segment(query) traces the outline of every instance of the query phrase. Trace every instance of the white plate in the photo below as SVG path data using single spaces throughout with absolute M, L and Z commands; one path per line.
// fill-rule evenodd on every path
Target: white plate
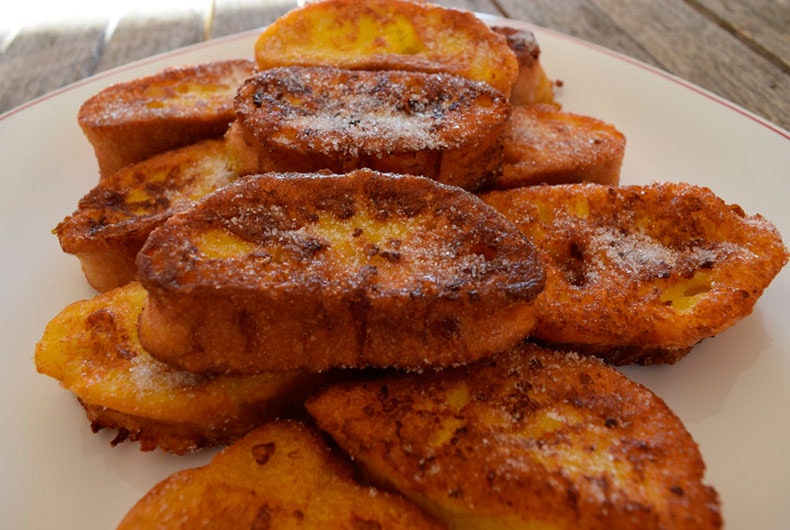
M 105 529 L 114 527 L 125 513 L 153 484 L 178 469 L 204 463 L 212 453 L 186 457 L 140 452 L 136 443 L 110 448 L 111 433 L 92 434 L 80 406 L 54 380 L 36 373 L 31 355 L 47 321 L 71 301 L 92 296 L 75 258 L 62 254 L 51 229 L 76 207 L 77 200 L 97 182 L 97 171 L 90 147 L 77 126 L 76 115 L 82 101 L 108 84 L 150 73 L 166 66 L 218 59 L 251 56 L 256 32 L 248 32 L 159 56 L 85 80 L 0 116 L 0 161 L 2 165 L 0 204 L 0 246 L 4 254 L 0 284 L 3 363 L 0 368 L 1 482 L 0 526 L 7 528 Z M 562 35 L 534 28 L 543 52 L 542 61 L 549 74 L 565 83 L 559 96 L 566 110 L 595 116 L 614 123 L 628 136 L 627 154 L 622 173 L 622 183 L 646 183 L 656 180 L 685 181 L 708 186 L 728 201 L 740 203 L 748 213 L 762 213 L 790 238 L 789 186 L 790 148 L 788 133 L 687 83 L 626 58 Z M 785 269 L 765 293 L 752 315 L 726 332 L 699 345 L 691 355 L 677 365 L 626 369 L 627 374 L 654 390 L 677 412 L 699 444 L 708 466 L 708 481 L 720 491 L 728 529 L 786 529 L 790 486 L 790 370 L 790 273 Z

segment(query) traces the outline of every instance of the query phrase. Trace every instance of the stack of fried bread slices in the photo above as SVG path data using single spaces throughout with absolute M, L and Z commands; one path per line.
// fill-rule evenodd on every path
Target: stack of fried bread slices
M 109 87 L 86 102 L 77 117 L 99 160 L 100 181 L 54 230 L 64 251 L 78 257 L 87 280 L 100 294 L 68 306 L 48 324 L 34 354 L 37 368 L 77 396 L 94 430 L 116 429 L 113 445 L 126 440 L 181 455 L 215 445 L 228 445 L 205 467 L 181 471 L 160 483 L 131 508 L 119 528 L 690 528 L 721 528 L 718 495 L 704 480 L 704 462 L 695 441 L 663 400 L 610 365 L 674 363 L 699 343 L 743 319 L 789 258 L 787 250 L 771 222 L 726 203 L 707 189 L 681 183 L 619 186 L 626 138 L 612 124 L 561 110 L 540 60 L 539 47 L 529 31 L 488 26 L 468 12 L 407 0 L 320 0 L 288 12 L 260 34 L 252 61 L 240 59 L 184 67 Z

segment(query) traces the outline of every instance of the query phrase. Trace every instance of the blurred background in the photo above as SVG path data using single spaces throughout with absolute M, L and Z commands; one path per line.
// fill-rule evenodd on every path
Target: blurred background
M 529 0 L 442 0 L 439 4 L 523 20 L 609 48 L 677 75 L 743 107 L 788 130 L 790 124 L 790 0 Z M 295 0 L 158 0 L 115 1 L 77 0 L 69 1 L 31 0 L 6 4 L 0 19 L 0 114 L 48 92 L 91 75 L 144 57 L 222 36 L 264 26 L 300 3 Z

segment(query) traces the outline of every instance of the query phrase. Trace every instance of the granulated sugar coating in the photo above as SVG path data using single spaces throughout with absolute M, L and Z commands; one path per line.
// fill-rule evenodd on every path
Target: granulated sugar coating
M 129 363 L 129 381 L 136 391 L 143 397 L 154 392 L 169 391 L 189 393 L 189 389 L 206 383 L 207 379 L 205 375 L 196 374 L 172 369 L 168 366 L 145 355 L 132 358 Z
M 512 224 L 469 192 L 424 178 L 359 170 L 343 175 L 301 174 L 270 174 L 243 178 L 173 217 L 152 234 L 137 258 L 141 281 L 151 296 L 141 318 L 140 331 L 143 344 L 153 355 L 190 371 L 231 371 L 248 374 L 263 370 L 311 369 L 320 370 L 336 366 L 395 366 L 411 369 L 454 364 L 489 355 L 527 336 L 533 324 L 533 304 L 545 281 L 534 247 Z
M 493 173 L 502 157 L 500 137 L 510 113 L 510 104 L 505 96 L 487 84 L 447 74 L 398 71 L 355 71 L 324 67 L 287 67 L 263 71 L 247 80 L 236 95 L 235 104 L 238 119 L 228 134 L 231 149 L 237 153 L 240 174 L 273 171 L 315 171 L 326 169 L 337 172 L 363 167 L 385 171 L 418 174 L 471 189 Z
M 118 431 L 112 445 L 125 441 L 139 441 L 141 450 L 159 449 L 181 455 L 211 445 L 230 443 L 264 422 L 288 413 L 301 404 L 312 387 L 325 381 L 324 377 L 302 373 L 265 373 L 247 377 L 221 374 L 195 374 L 176 369 L 152 358 L 140 345 L 137 334 L 137 321 L 148 294 L 138 282 L 131 282 L 125 286 L 70 305 L 50 322 L 36 348 L 35 359 L 38 371 L 58 380 L 63 387 L 75 395 L 84 409 L 94 431 L 106 428 Z
M 612 275 L 612 269 L 621 273 L 623 277 L 647 281 L 658 278 L 667 278 L 681 270 L 684 276 L 697 270 L 709 268 L 715 263 L 723 259 L 732 259 L 742 253 L 750 254 L 748 249 L 733 243 L 723 242 L 705 248 L 701 246 L 691 246 L 687 248 L 673 248 L 664 244 L 658 239 L 642 232 L 624 233 L 618 229 L 603 227 L 595 227 L 589 233 L 587 247 L 590 258 L 584 273 L 584 282 L 589 283 L 606 282 L 605 278 Z
M 660 529 L 714 529 L 722 526 L 716 492 L 703 483 L 704 465 L 695 441 L 661 399 L 598 360 L 526 344 L 478 363 L 436 372 L 391 375 L 332 386 L 307 402 L 307 409 L 322 429 L 362 467 L 375 485 L 380 480 L 442 520 L 450 528 L 577 528 L 606 530 L 639 528 Z
M 339 153 L 353 155 L 456 148 L 467 143 L 470 135 L 476 134 L 476 124 L 500 119 L 502 111 L 507 105 L 504 98 L 485 84 L 446 74 L 426 74 L 414 72 L 391 72 L 345 71 L 328 68 L 307 68 L 291 67 L 265 71 L 248 80 L 237 98 L 237 109 L 259 139 L 325 154 Z
M 234 118 L 233 97 L 238 87 L 253 72 L 254 62 L 244 59 L 231 59 L 166 69 L 151 75 L 113 84 L 102 90 L 84 102 L 79 110 L 77 120 L 94 150 L 102 179 L 111 176 L 118 170 L 156 155 L 203 140 L 220 137 Z
M 760 215 L 747 216 L 739 206 L 726 204 L 708 189 L 685 184 L 662 183 L 645 186 L 608 186 L 591 184 L 540 186 L 485 194 L 482 198 L 512 221 L 537 245 L 547 272 L 546 288 L 538 300 L 539 321 L 532 335 L 555 346 L 603 356 L 607 360 L 617 364 L 674 362 L 686 354 L 697 342 L 717 334 L 749 314 L 757 299 L 787 261 L 788 253 L 776 229 Z

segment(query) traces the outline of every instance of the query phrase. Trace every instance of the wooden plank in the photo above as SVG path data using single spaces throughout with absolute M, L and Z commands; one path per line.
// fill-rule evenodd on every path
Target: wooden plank
M 703 11 L 716 22 L 769 59 L 783 66 L 786 71 L 790 70 L 790 2 L 783 0 L 689 0 L 690 4 L 699 10 Z
M 790 82 L 787 65 L 790 60 L 787 0 L 669 0 L 658 3 L 645 0 L 529 0 L 442 0 L 441 4 L 487 13 L 499 13 L 560 31 L 621 52 L 681 76 L 770 119 L 782 127 L 790 128 Z M 3 37 L 6 49 L 0 49 L 0 111 L 95 72 L 157 53 L 204 40 L 207 24 L 213 37 L 264 25 L 294 6 L 296 0 L 268 0 L 253 5 L 250 0 L 215 0 L 216 11 L 211 18 L 210 0 L 186 0 L 185 4 L 172 9 L 163 20 L 140 13 L 124 16 L 104 47 L 102 38 L 106 28 L 99 24 L 74 30 L 69 28 L 25 30 L 16 35 L 6 32 Z
M 0 27 L 0 58 L 7 49 L 14 37 L 16 32 L 8 28 L 4 27 Z
M 463 9 L 479 13 L 483 13 L 501 16 L 502 12 L 494 1 L 486 0 L 444 0 L 442 1 L 434 1 L 434 3 L 448 7 Z
M 215 0 L 214 9 L 210 31 L 211 37 L 219 37 L 266 26 L 288 11 L 296 7 L 296 2 L 288 0 L 284 1 L 270 1 L 264 2 L 253 0 Z
M 508 15 L 568 34 L 625 54 L 663 69 L 700 86 L 766 118 L 784 128 L 790 127 L 790 78 L 777 66 L 750 48 L 702 13 L 682 0 L 667 0 L 660 2 L 649 0 L 534 0 L 525 3 L 520 0 L 500 0 L 500 4 Z
M 52 27 L 33 29 L 23 29 L 14 37 L 0 57 L 0 112 L 4 112 L 29 100 L 76 81 L 92 74 L 99 60 L 105 28 L 99 21 L 88 25 L 74 28 L 70 31 L 62 31 L 58 28 Z
M 593 0 L 620 28 L 633 37 L 667 70 L 764 117 L 784 128 L 790 127 L 790 76 L 779 67 L 748 47 L 733 35 L 681 0 L 658 2 L 651 0 L 631 0 L 626 4 L 618 0 Z
M 208 2 L 193 3 L 185 2 L 184 6 L 163 10 L 153 15 L 148 11 L 129 11 L 121 17 L 105 47 L 100 61 L 96 71 L 101 71 L 160 53 L 204 41 L 206 37 L 206 27 L 210 11 Z
M 660 66 L 659 62 L 642 47 L 637 40 L 622 31 L 608 16 L 589 0 L 532 0 L 528 2 L 521 0 L 500 0 L 499 3 L 508 17 L 529 22 L 539 26 L 564 33 L 624 54 L 655 66 Z
M 217 37 L 262 27 L 272 22 L 278 17 L 297 6 L 297 2 L 288 0 L 263 2 L 252 0 L 215 0 L 215 4 L 211 32 L 211 37 Z M 499 15 L 500 11 L 492 0 L 443 0 L 434 2 L 448 7 L 464 9 L 476 12 Z

